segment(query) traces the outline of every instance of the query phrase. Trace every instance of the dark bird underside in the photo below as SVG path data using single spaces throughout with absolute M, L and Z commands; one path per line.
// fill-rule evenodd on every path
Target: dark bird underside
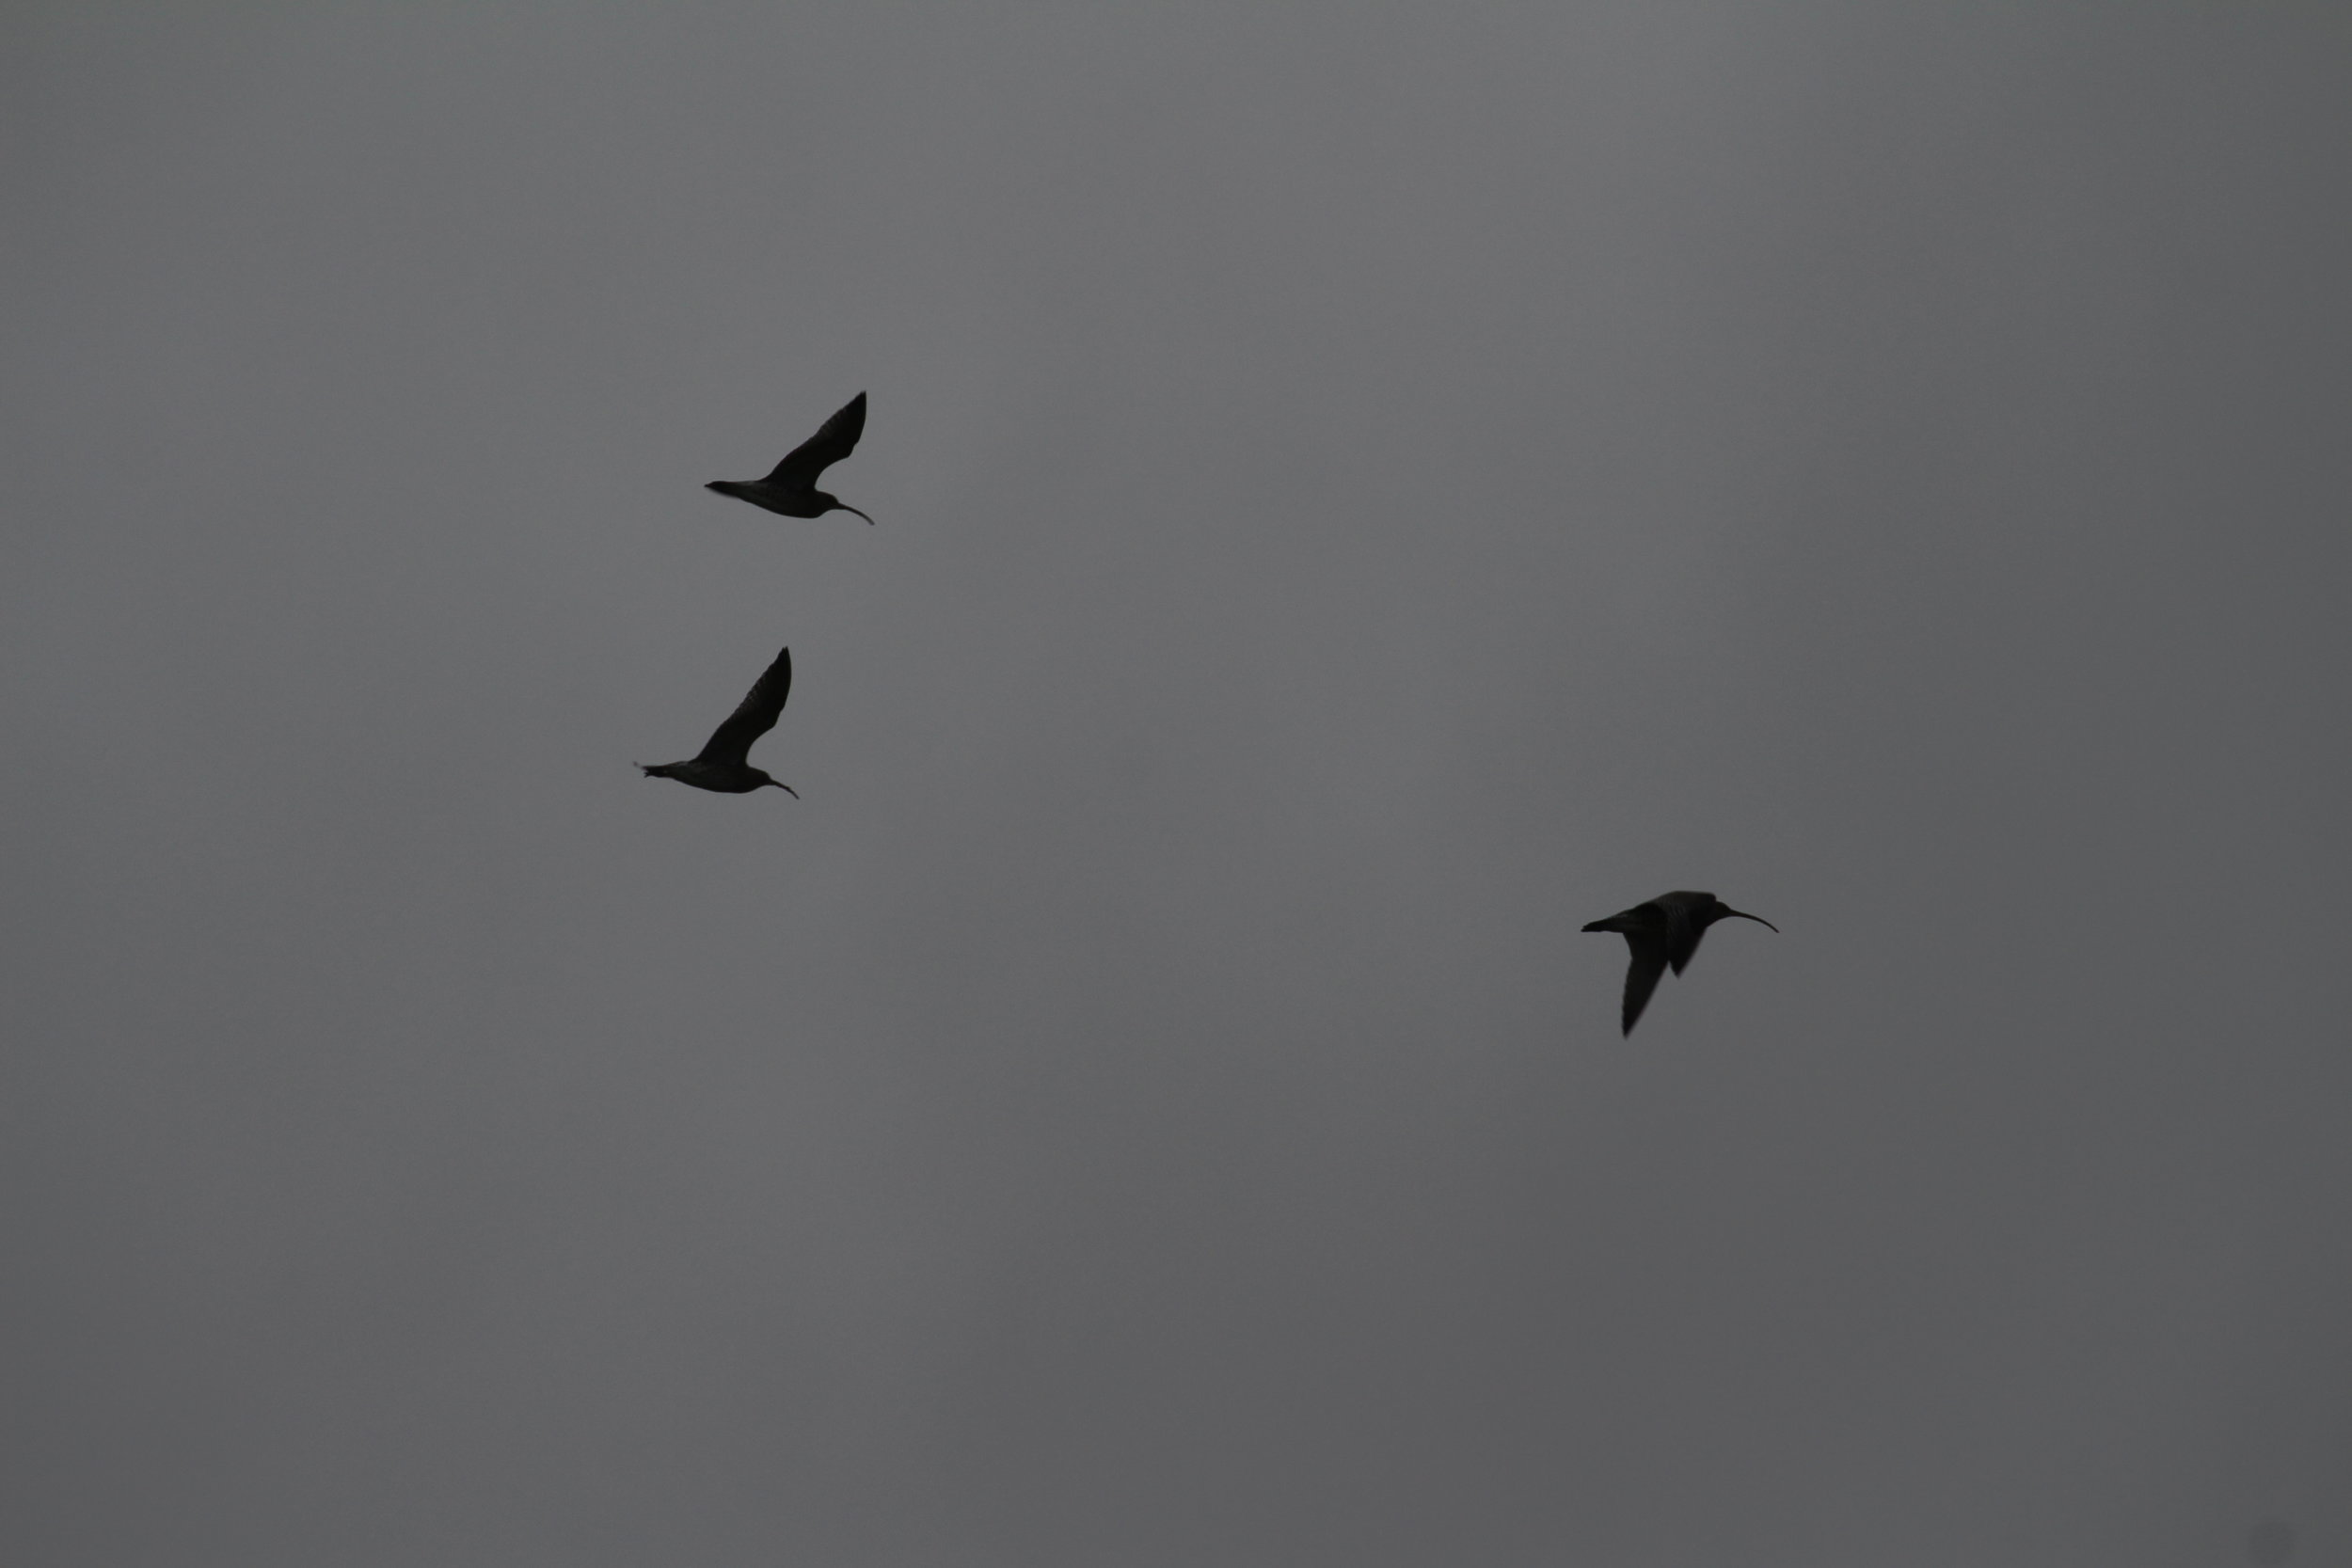
M 1584 932 L 1612 932 L 1625 936 L 1631 953 L 1621 1008 L 1622 1032 L 1629 1037 L 1668 967 L 1678 976 L 1692 959 L 1708 927 L 1724 918 L 1745 918 L 1777 930 L 1769 921 L 1730 908 L 1710 893 L 1680 891 L 1669 893 L 1581 927 Z
M 762 674 L 733 713 L 712 734 L 700 753 L 686 761 L 642 767 L 644 776 L 665 778 L 708 791 L 741 794 L 772 785 L 797 797 L 797 791 L 746 762 L 749 748 L 775 725 L 786 704 L 793 676 L 787 646 Z
M 871 523 L 874 519 L 815 485 L 825 468 L 850 456 L 862 435 L 866 416 L 866 394 L 862 391 L 826 420 L 818 433 L 786 456 L 764 479 L 741 482 L 724 481 L 709 482 L 705 487 L 788 517 L 816 518 L 836 509 L 849 511 Z

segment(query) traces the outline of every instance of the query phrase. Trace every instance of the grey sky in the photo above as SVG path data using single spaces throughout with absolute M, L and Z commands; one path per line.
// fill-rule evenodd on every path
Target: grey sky
M 2352 408 L 2352 22 L 2319 3 L 896 6 L 19 6 L 0 18 L 8 288 L 5 641 L 7 1366 L 0 1560 L 28 1567 L 714 1564 L 2181 1568 L 2238 1562 L 2263 1520 L 2292 1522 L 2301 1567 L 2352 1560 L 2352 1257 L 2347 1257 Z M 1623 943 L 1577 927 L 1670 887 L 1709 888 L 1786 932 L 1732 924 L 1618 1040 Z M 629 767 L 689 754 L 787 641 L 798 681 L 760 762 L 804 798 L 700 796 Z M 778 519 L 698 488 L 758 473 L 860 388 L 871 422 L 828 486 L 880 521 Z

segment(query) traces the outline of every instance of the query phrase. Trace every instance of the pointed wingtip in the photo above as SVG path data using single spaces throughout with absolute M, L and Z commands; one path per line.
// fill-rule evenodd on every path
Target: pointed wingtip
M 1621 1003 L 1621 1020 L 1624 1034 L 1629 1037 L 1650 1003 L 1666 967 L 1665 956 L 1653 946 L 1635 945 L 1630 956 Z

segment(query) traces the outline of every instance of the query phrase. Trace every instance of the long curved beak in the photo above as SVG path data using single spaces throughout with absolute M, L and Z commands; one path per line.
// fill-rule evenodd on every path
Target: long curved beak
M 1726 916 L 1748 919 L 1756 923 L 1765 925 L 1778 934 L 1778 927 L 1761 917 L 1730 909 L 1726 906 L 1724 912 Z
M 869 526 L 874 525 L 874 519 L 858 509 L 842 504 L 839 509 L 849 511 L 868 522 Z
M 800 799 L 795 791 L 788 784 L 771 779 L 768 782 L 775 787 L 785 790 L 788 794 L 792 795 L 795 800 Z

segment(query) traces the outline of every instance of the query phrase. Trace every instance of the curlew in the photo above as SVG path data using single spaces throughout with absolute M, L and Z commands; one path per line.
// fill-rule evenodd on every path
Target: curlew
M 1677 891 L 1666 894 L 1581 927 L 1584 932 L 1613 932 L 1625 936 L 1631 953 L 1622 1003 L 1622 1029 L 1628 1037 L 1668 966 L 1679 976 L 1692 958 L 1708 927 L 1725 917 L 1749 919 L 1778 931 L 1768 920 L 1729 908 L 1709 892 Z
M 849 510 L 872 524 L 874 519 L 815 485 L 825 467 L 850 457 L 862 435 L 866 420 L 866 394 L 862 391 L 826 420 L 817 433 L 781 460 L 764 479 L 744 482 L 720 481 L 707 483 L 705 488 L 743 500 L 783 515 L 814 519 L 834 510 Z
M 797 797 L 797 791 L 746 762 L 749 748 L 775 725 L 788 695 L 792 673 L 788 647 L 781 651 L 729 718 L 715 730 L 700 752 L 693 759 L 660 765 L 640 765 L 645 776 L 666 778 L 707 791 L 742 794 L 771 785 Z

